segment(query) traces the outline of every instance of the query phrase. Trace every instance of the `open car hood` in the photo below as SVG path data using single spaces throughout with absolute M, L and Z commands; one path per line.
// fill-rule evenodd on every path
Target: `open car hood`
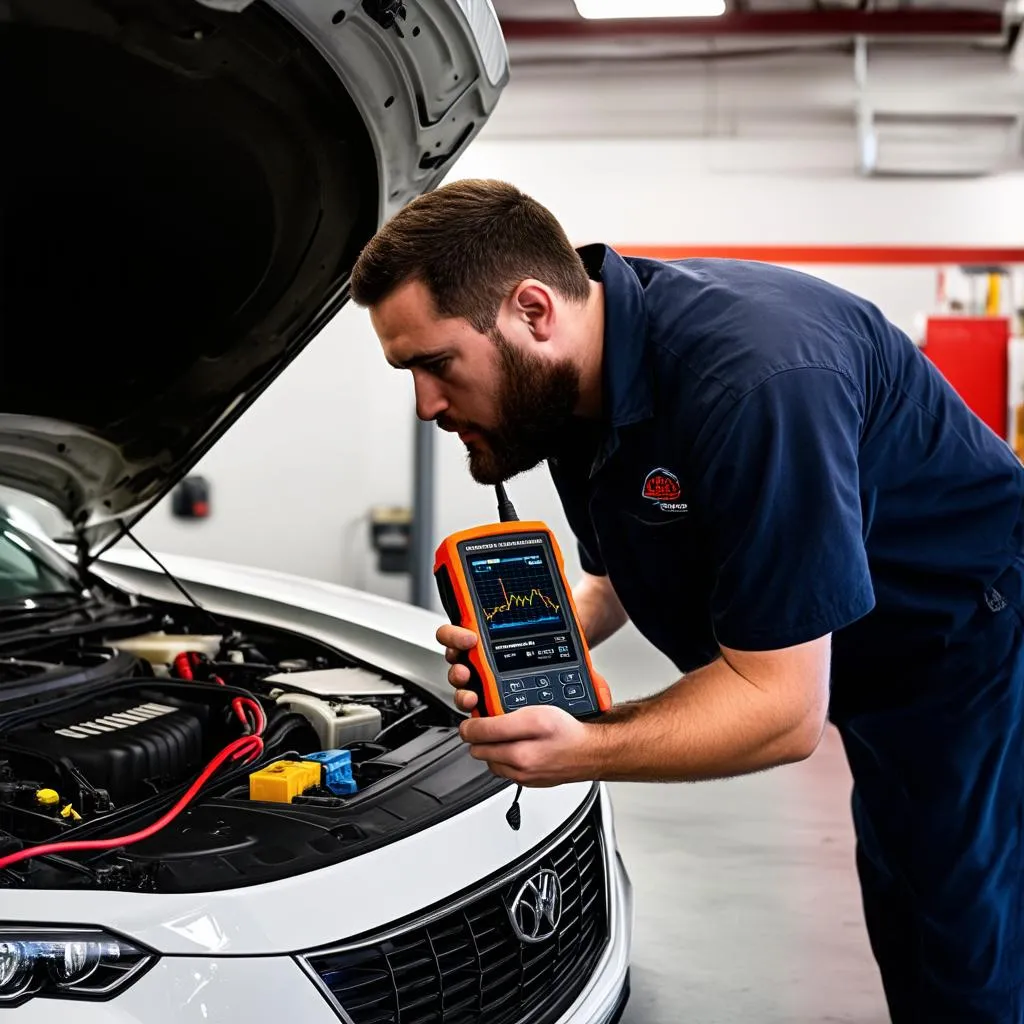
M 0 317 L 0 482 L 43 499 L 64 513 L 84 549 L 95 550 L 165 495 L 347 300 L 349 272 L 358 253 L 380 222 L 411 197 L 434 186 L 485 121 L 507 74 L 507 64 L 482 59 L 459 3 L 421 2 L 403 30 L 367 13 L 390 5 L 274 0 L 274 4 L 231 0 L 10 0 L 0 8 L 0 61 L 10 102 L 5 125 Z

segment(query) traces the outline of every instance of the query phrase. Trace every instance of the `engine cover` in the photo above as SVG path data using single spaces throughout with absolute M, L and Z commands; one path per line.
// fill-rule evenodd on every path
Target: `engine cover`
M 208 709 L 199 705 L 175 703 L 165 698 L 153 701 L 113 696 L 84 707 L 54 715 L 11 733 L 7 738 L 13 743 L 56 758 L 68 758 L 94 787 L 107 789 L 116 806 L 155 794 L 154 782 L 164 786 L 183 781 L 202 766 L 204 725 Z

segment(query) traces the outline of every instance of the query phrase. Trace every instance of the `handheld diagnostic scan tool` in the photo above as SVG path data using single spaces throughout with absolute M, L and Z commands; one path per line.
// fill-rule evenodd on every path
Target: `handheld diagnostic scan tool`
M 589 652 L 565 576 L 562 555 L 553 534 L 543 523 L 515 521 L 515 513 L 500 484 L 497 489 L 502 522 L 480 526 L 448 536 L 437 549 L 434 572 L 442 603 L 451 622 L 477 633 L 479 643 L 461 659 L 470 668 L 471 680 L 464 688 L 476 691 L 479 701 L 473 716 L 493 716 L 532 706 L 557 706 L 579 718 L 594 717 L 613 705 L 606 682 L 594 673 Z

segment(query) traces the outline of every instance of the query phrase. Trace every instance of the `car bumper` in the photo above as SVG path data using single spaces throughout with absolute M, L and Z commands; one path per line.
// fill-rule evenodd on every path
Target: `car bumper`
M 246 1021 L 250 1024 L 272 1024 L 300 1020 L 307 1024 L 339 1024 L 339 1015 L 295 957 L 285 955 L 243 956 L 165 955 L 131 987 L 108 1002 L 79 1002 L 38 998 L 2 1012 L 12 1024 L 50 1024 L 59 1019 L 62 1024 L 207 1024 L 211 1021 Z M 605 825 L 609 939 L 600 960 L 575 1002 L 557 1020 L 557 1024 L 616 1024 L 622 1014 L 629 991 L 629 967 L 633 921 L 632 885 L 614 844 L 607 794 L 603 794 Z
M 622 1014 L 629 991 L 629 970 L 633 916 L 633 900 L 631 883 L 617 852 L 610 846 L 609 883 L 609 941 L 604 954 L 589 982 L 574 1004 L 559 1020 L 558 1024 L 616 1024 Z

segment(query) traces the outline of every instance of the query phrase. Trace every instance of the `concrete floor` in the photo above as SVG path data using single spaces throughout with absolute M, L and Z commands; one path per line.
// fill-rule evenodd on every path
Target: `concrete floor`
M 849 813 L 850 778 L 837 734 L 830 728 L 817 752 L 806 762 L 739 779 L 686 785 L 618 784 L 612 786 L 619 843 L 635 888 L 636 916 L 633 963 L 633 994 L 622 1024 L 819 1024 L 886 1024 L 889 1018 L 864 927 L 854 863 L 854 842 Z M 630 629 L 596 650 L 595 665 L 607 678 L 617 699 L 655 692 L 678 676 L 673 667 Z

